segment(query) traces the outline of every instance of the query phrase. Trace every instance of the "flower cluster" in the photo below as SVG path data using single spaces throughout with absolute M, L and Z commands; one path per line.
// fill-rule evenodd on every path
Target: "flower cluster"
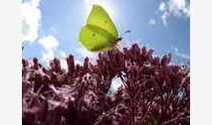
M 61 69 L 60 60 L 56 58 L 50 62 L 50 67 L 45 67 L 39 63 L 39 59 L 35 58 L 31 61 L 23 59 L 22 62 L 22 114 L 23 125 L 190 125 L 190 69 L 186 66 L 170 64 L 171 58 L 171 54 L 168 54 L 161 57 L 153 56 L 153 50 L 145 47 L 139 47 L 136 43 L 129 48 L 124 48 L 120 50 L 116 48 L 112 50 L 99 53 L 96 65 L 89 62 L 89 58 L 85 58 L 83 65 L 75 64 L 74 58 L 71 54 L 67 58 L 68 70 Z M 112 94 L 108 94 L 114 77 L 120 78 L 122 82 L 122 86 Z

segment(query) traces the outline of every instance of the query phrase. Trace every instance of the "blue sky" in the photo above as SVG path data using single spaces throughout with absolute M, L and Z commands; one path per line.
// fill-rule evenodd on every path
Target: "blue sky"
M 23 53 L 23 58 L 29 59 L 36 56 L 42 61 L 45 62 L 55 57 L 60 57 L 62 62 L 62 58 L 71 53 L 80 62 L 86 56 L 91 58 L 95 58 L 97 54 L 89 52 L 79 44 L 78 37 L 80 28 L 84 25 L 93 4 L 100 4 L 109 14 L 117 27 L 119 32 L 124 39 L 119 46 L 127 46 L 134 43 L 138 43 L 155 49 L 155 54 L 159 56 L 168 52 L 171 52 L 173 56 L 173 61 L 176 63 L 184 63 L 189 61 L 190 49 L 190 13 L 189 0 L 116 0 L 24 0 L 21 5 L 23 14 L 23 38 L 22 43 L 25 47 Z M 131 30 L 131 33 L 127 34 L 122 34 L 127 30 Z

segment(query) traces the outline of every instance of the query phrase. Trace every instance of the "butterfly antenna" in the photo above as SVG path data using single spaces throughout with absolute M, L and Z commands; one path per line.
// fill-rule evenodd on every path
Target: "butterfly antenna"
M 125 34 L 131 33 L 131 30 L 126 30 L 126 31 L 121 33 L 121 36 Z
M 132 31 L 128 30 L 123 33 L 127 34 L 125 33 L 132 33 L 130 32 Z
M 131 30 L 126 30 L 126 31 L 121 33 L 120 35 L 121 37 L 119 38 L 123 39 L 123 37 L 126 33 L 127 34 L 131 33 Z

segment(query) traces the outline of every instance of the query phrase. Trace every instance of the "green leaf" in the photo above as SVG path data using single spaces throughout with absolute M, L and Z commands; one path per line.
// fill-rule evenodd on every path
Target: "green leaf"
M 98 5 L 94 5 L 90 14 L 87 21 L 87 24 L 81 28 L 80 34 L 79 36 L 79 40 L 83 46 L 84 46 L 90 51 L 102 51 L 110 49 L 116 45 L 119 38 L 118 37 L 118 33 L 116 28 L 106 11 L 100 6 Z

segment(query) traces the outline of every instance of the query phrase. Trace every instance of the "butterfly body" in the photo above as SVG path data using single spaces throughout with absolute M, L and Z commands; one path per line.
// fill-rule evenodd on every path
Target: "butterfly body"
M 111 41 L 110 44 L 111 47 L 113 47 L 117 45 L 122 39 L 122 37 L 120 37 L 116 39 Z
M 110 18 L 108 14 L 102 7 L 98 5 L 94 5 L 89 16 L 88 17 L 86 25 L 84 25 L 81 29 L 79 37 L 80 44 L 81 43 L 87 50 L 95 52 L 96 51 L 103 51 L 111 49 L 115 46 L 117 45 L 117 43 L 122 39 L 118 37 L 118 32 L 114 24 Z

